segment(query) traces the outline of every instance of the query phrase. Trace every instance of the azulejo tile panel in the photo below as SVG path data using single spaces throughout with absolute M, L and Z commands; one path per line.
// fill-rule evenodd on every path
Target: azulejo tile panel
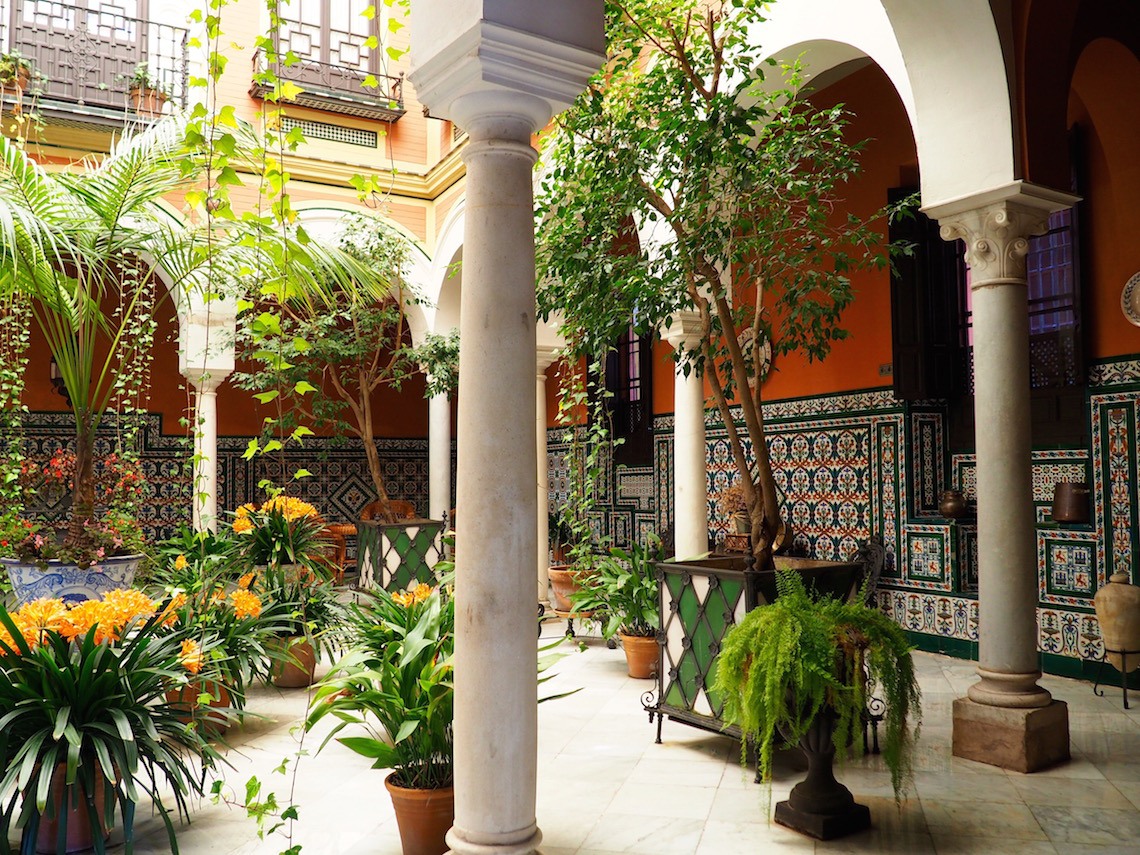
M 915 484 L 910 492 L 911 502 L 911 517 L 940 517 L 938 505 L 944 482 L 945 460 L 943 420 L 941 412 L 911 412 L 909 425 L 911 469 Z
M 1132 393 L 1091 396 L 1092 436 L 1097 449 L 1093 463 L 1095 518 L 1098 535 L 1104 544 L 1107 574 L 1118 572 L 1133 573 L 1132 558 L 1136 553 L 1138 532 L 1136 487 L 1138 474 L 1137 459 L 1137 416 L 1138 396 Z
M 243 459 L 250 437 L 219 437 L 219 511 L 223 513 L 262 496 L 258 483 L 263 479 L 290 484 L 290 492 L 316 505 L 328 520 L 357 520 L 361 508 L 375 497 L 360 440 L 309 436 L 303 446 L 293 446 L 278 454 L 247 460 Z M 191 444 L 185 436 L 165 434 L 160 414 L 145 415 L 137 442 L 150 500 L 141 504 L 139 520 L 148 538 L 154 542 L 170 536 L 181 525 L 191 522 Z M 381 439 L 377 441 L 390 496 L 411 500 L 420 514 L 427 513 L 427 441 L 418 439 Z M 45 461 L 58 447 L 66 447 L 73 437 L 74 423 L 71 413 L 26 413 L 22 427 L 27 455 Z M 101 455 L 112 451 L 115 429 L 113 418 L 105 421 L 96 447 Z M 61 517 L 66 507 L 33 508 L 49 518 Z M 302 467 L 314 474 L 308 478 L 294 481 L 291 474 Z
M 1091 600 L 1097 589 L 1105 584 L 1106 580 L 1103 574 L 1103 561 L 1098 559 L 1098 541 L 1095 532 L 1061 531 L 1038 531 L 1038 558 L 1039 596 L 1041 602 L 1048 605 L 1092 609 Z
M 951 533 L 949 525 L 922 525 L 910 524 L 906 528 L 904 557 L 901 563 L 904 568 L 903 583 L 909 586 L 927 589 L 948 591 L 952 590 Z

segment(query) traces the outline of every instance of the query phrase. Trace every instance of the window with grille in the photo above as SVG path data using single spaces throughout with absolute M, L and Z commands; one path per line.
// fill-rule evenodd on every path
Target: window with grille
M 912 257 L 900 261 L 892 277 L 892 331 L 894 346 L 894 390 L 900 399 L 946 398 L 950 404 L 950 443 L 955 450 L 973 449 L 975 428 L 972 293 L 962 242 L 942 242 L 936 224 L 919 213 L 913 220 L 891 225 L 891 240 L 908 240 L 915 248 Z M 1030 239 L 1027 260 L 1027 304 L 1030 332 L 1030 376 L 1033 440 L 1037 446 L 1080 446 L 1086 442 L 1088 430 L 1083 403 L 1085 370 L 1081 318 L 1080 260 L 1080 206 L 1052 214 L 1046 232 Z M 1074 192 L 1078 184 L 1074 167 Z M 1071 142 L 1076 153 L 1075 131 Z
M 652 466 L 653 459 L 651 373 L 652 357 L 652 335 L 638 335 L 632 322 L 606 359 L 605 388 L 609 394 L 606 401 L 614 438 L 622 441 L 614 450 L 614 463 L 629 466 Z

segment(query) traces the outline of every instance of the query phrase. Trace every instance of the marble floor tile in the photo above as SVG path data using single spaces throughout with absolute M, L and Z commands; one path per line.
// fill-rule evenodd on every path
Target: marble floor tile
M 1022 775 L 951 756 L 951 704 L 976 680 L 973 663 L 916 652 L 916 668 L 925 693 L 925 725 L 917 747 L 915 780 L 909 798 L 897 807 L 882 756 L 856 754 L 837 768 L 837 776 L 872 813 L 873 829 L 841 840 L 818 842 L 766 821 L 773 807 L 804 777 L 806 765 L 799 751 L 776 752 L 770 794 L 753 782 L 754 766 L 741 767 L 737 741 L 671 721 L 663 722 L 663 744 L 655 744 L 656 728 L 642 709 L 642 695 L 652 684 L 627 677 L 621 651 L 609 651 L 598 637 L 587 637 L 584 652 L 574 652 L 556 665 L 557 677 L 543 687 L 552 691 L 582 688 L 576 695 L 539 706 L 537 815 L 546 855 L 612 855 L 617 852 L 663 855 L 751 855 L 755 853 L 899 853 L 903 855 L 1108 855 L 1140 852 L 1140 730 L 1140 709 L 1123 712 L 1117 698 L 1094 698 L 1087 683 L 1049 677 L 1043 682 L 1058 697 L 1070 701 L 1073 761 L 1033 775 Z M 367 761 L 333 742 L 317 756 L 312 752 L 327 730 L 308 736 L 295 783 L 273 773 L 273 768 L 300 748 L 294 728 L 306 705 L 306 693 L 257 688 L 249 694 L 250 717 L 229 736 L 227 785 L 236 793 L 254 773 L 280 796 L 292 786 L 302 814 L 294 832 L 306 855 L 400 855 L 401 849 L 381 771 L 371 770 Z M 283 839 L 258 840 L 256 826 L 237 808 L 206 803 L 195 809 L 191 825 L 180 828 L 179 839 L 184 855 L 278 855 L 285 846 Z M 140 805 L 138 855 L 170 852 L 161 823 Z
M 1060 849 L 1070 843 L 1079 843 L 1105 845 L 1132 845 L 1134 851 L 1140 848 L 1140 814 L 1134 809 L 1116 810 L 1058 805 L 1032 805 L 1031 809 L 1048 836 Z

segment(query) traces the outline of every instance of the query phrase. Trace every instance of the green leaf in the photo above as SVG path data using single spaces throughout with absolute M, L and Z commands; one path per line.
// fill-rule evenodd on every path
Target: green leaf
M 280 394 L 279 390 L 270 390 L 268 391 L 254 394 L 254 396 L 261 404 L 266 404 L 278 398 Z

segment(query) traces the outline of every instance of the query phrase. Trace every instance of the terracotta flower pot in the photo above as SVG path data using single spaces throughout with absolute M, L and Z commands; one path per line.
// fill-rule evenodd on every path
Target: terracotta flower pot
M 386 778 L 385 785 L 391 797 L 398 825 L 404 855 L 443 855 L 449 850 L 445 835 L 454 822 L 454 791 L 452 787 L 433 789 L 408 789 L 393 784 L 394 773 Z
M 565 615 L 574 612 L 570 597 L 580 588 L 578 578 L 581 571 L 572 569 L 571 565 L 551 565 L 548 570 L 548 574 L 554 599 L 554 607 L 556 612 Z M 583 613 L 576 613 L 576 617 L 587 617 L 590 615 Z
M 140 115 L 148 117 L 157 117 L 163 113 L 169 96 L 161 90 L 142 87 L 132 87 L 129 92 L 133 110 Z
M 278 639 L 272 646 L 273 662 L 271 668 L 271 677 L 274 685 L 283 688 L 298 688 L 310 686 L 314 681 L 316 662 L 316 654 L 312 644 L 301 636 Z
M 231 697 L 225 685 L 212 681 L 195 681 L 182 686 L 169 689 L 165 694 L 166 700 L 179 714 L 179 718 L 187 724 L 198 723 L 205 735 L 216 737 L 224 735 L 231 725 Z M 202 694 L 209 694 L 212 698 L 204 708 L 199 699 Z
M 631 636 L 620 633 L 622 644 L 626 657 L 629 677 L 641 679 L 649 679 L 654 677 L 658 671 L 659 649 L 656 637 Z
M 66 764 L 59 764 L 53 774 L 52 789 L 55 794 L 54 801 L 53 818 L 42 817 L 38 828 L 35 852 L 40 853 L 58 853 L 57 842 L 61 810 L 67 814 L 66 842 L 64 852 L 69 853 L 93 849 L 94 837 L 86 802 L 85 786 L 77 780 L 79 792 L 79 801 L 73 804 L 70 799 L 64 801 L 64 784 L 66 777 Z M 104 777 L 97 767 L 95 774 L 94 804 L 101 826 L 105 808 L 104 787 Z M 110 836 L 110 828 L 101 828 L 104 841 Z

